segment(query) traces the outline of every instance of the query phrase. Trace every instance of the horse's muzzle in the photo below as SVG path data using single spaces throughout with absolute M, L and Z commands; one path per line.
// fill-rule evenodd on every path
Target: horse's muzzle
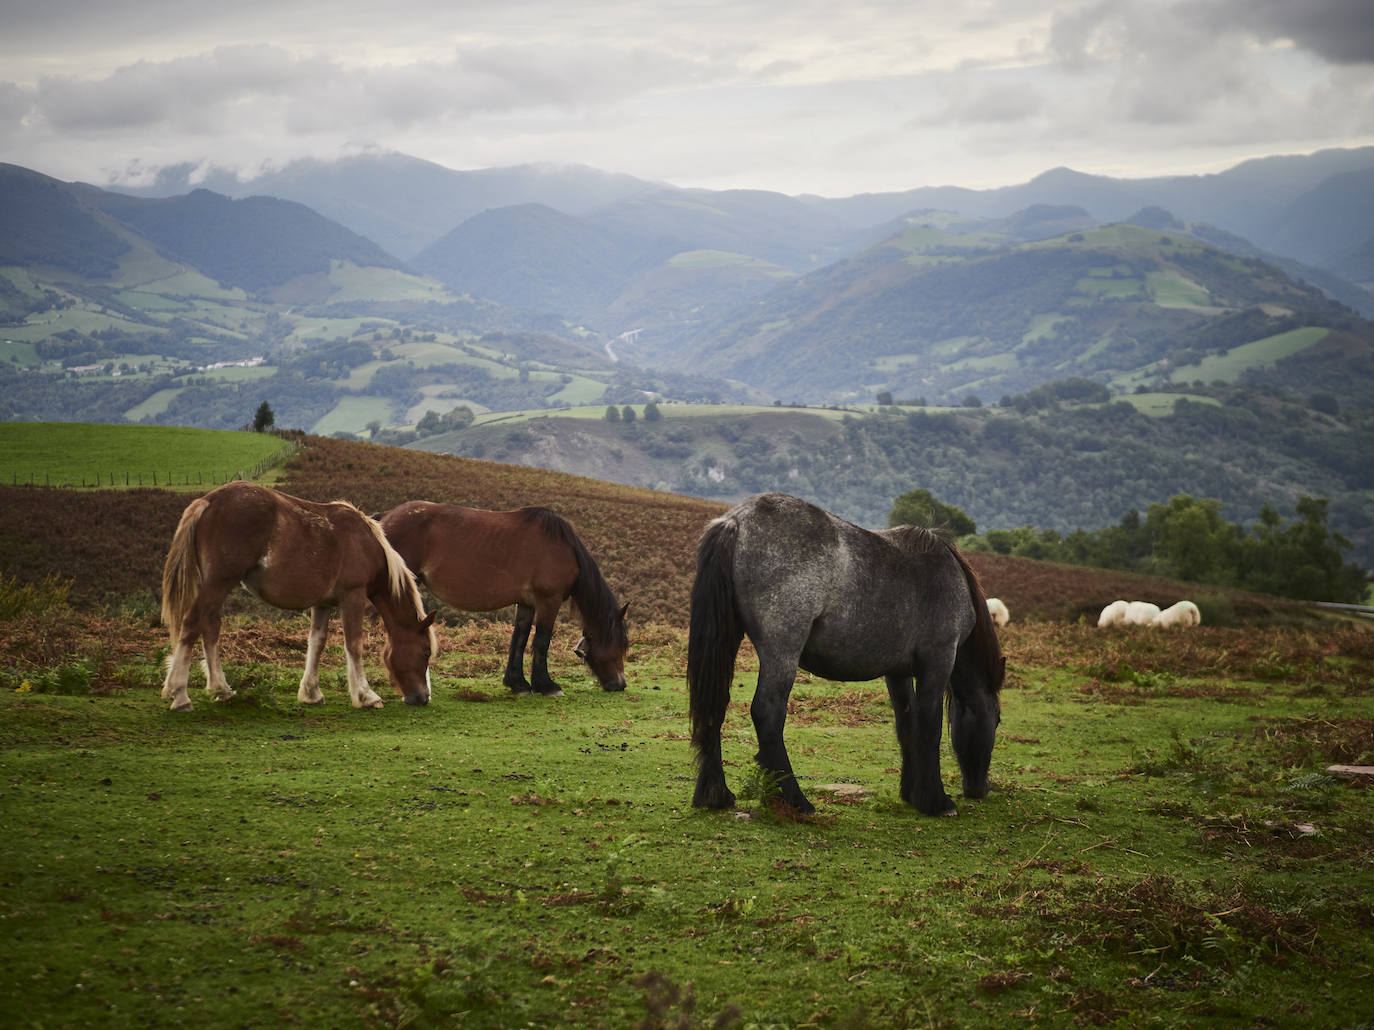
M 424 706 L 428 704 L 430 700 L 430 692 L 426 691 L 423 693 L 419 693 L 405 696 L 404 700 L 407 705 L 418 706 Z
M 608 682 L 603 681 L 601 685 L 604 691 L 611 692 L 617 692 L 626 690 L 627 682 L 625 678 L 622 676 L 614 681 Z

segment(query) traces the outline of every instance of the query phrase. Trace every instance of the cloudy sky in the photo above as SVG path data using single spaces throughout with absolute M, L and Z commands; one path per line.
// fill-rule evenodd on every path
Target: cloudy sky
M 687 186 L 760 188 L 835 196 L 943 184 L 983 187 L 1020 182 L 1054 166 L 1125 177 L 1217 171 L 1252 156 L 1374 143 L 1374 5 L 1367 0 L 629 0 L 0 0 L 0 158 L 56 176 L 100 183 L 135 179 L 169 163 L 204 162 L 239 170 L 241 176 L 303 156 L 329 158 L 379 146 L 463 170 L 535 162 L 578 163 Z

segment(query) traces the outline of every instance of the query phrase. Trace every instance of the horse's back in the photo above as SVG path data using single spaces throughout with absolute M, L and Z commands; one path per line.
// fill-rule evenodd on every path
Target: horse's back
M 544 524 L 560 518 L 546 509 L 534 508 L 494 511 L 426 501 L 409 501 L 386 513 L 380 521 L 389 540 L 413 571 L 444 602 L 466 611 L 488 611 L 557 594 L 559 602 L 566 597 L 579 572 L 572 546 L 545 531 Z
M 832 679 L 870 679 L 908 663 L 916 650 L 954 646 L 968 634 L 976 620 L 969 589 L 957 559 L 942 543 L 923 549 L 911 546 L 912 531 L 877 533 L 858 527 L 796 497 L 765 493 L 748 499 L 721 518 L 733 520 L 739 528 L 734 557 L 734 573 L 740 617 L 755 646 L 797 652 L 804 668 Z

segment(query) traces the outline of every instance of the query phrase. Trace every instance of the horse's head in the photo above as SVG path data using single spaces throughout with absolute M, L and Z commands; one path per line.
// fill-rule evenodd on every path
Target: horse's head
M 402 695 L 408 705 L 427 705 L 431 695 L 429 664 L 437 645 L 432 627 L 437 612 L 430 612 L 419 620 L 387 620 L 387 642 L 383 652 L 384 663 L 391 683 Z
M 626 686 L 624 667 L 625 656 L 628 650 L 628 634 L 626 628 L 627 603 L 616 611 L 609 627 L 600 627 L 599 632 L 585 622 L 582 635 L 574 649 L 574 653 L 584 661 L 605 691 L 623 691 Z

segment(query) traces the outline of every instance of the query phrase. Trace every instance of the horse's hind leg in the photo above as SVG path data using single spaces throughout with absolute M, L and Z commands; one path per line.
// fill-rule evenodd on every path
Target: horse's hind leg
M 531 685 L 525 678 L 523 670 L 524 654 L 534 616 L 534 609 L 530 606 L 518 603 L 509 648 L 508 659 L 502 683 L 517 694 L 527 694 L 531 692 Z
M 227 682 L 220 659 L 218 646 L 221 626 L 221 611 L 217 609 L 206 613 L 203 623 L 202 644 L 204 652 L 204 667 L 206 675 L 206 692 L 217 700 L 224 700 L 234 696 L 234 691 Z
M 756 761 L 761 768 L 775 777 L 780 800 L 803 813 L 813 813 L 816 809 L 799 788 L 784 742 L 783 732 L 788 702 L 796 676 L 796 659 L 776 658 L 759 653 L 760 670 L 758 684 L 750 708 L 759 745 Z
M 298 692 L 298 700 L 302 703 L 315 705 L 323 703 L 324 697 L 318 683 L 318 670 L 321 654 L 327 639 L 329 618 L 331 613 L 330 607 L 321 605 L 311 609 L 311 624 L 308 637 L 306 661 Z
M 364 613 L 367 599 L 361 597 L 345 599 L 340 606 L 347 660 L 347 675 L 351 703 L 354 708 L 382 708 L 384 703 L 368 684 L 363 667 L 362 648 L 364 636 Z
M 901 796 L 908 803 L 926 815 L 957 814 L 957 808 L 944 789 L 940 776 L 939 752 L 942 727 L 944 692 L 950 670 L 938 662 L 921 664 L 913 689 L 913 677 L 888 674 L 886 680 L 894 712 L 898 740 L 902 755 Z
M 534 634 L 533 645 L 531 651 L 531 681 L 534 691 L 546 696 L 555 697 L 564 695 L 561 687 L 550 676 L 547 665 L 548 654 L 558 607 L 545 602 L 535 611 Z
M 164 700 L 170 700 L 172 711 L 190 711 L 193 706 L 188 694 L 188 681 L 196 643 L 206 635 L 206 627 L 213 623 L 217 639 L 220 609 L 229 589 L 202 584 L 199 592 L 180 620 L 180 632 L 167 659 L 167 670 L 161 695 Z M 211 653 L 207 649 L 207 663 Z

